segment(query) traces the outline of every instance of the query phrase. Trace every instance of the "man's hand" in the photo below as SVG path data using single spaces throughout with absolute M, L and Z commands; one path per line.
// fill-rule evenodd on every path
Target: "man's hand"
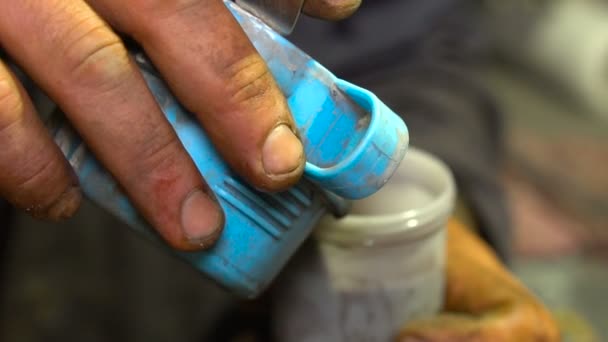
M 478 238 L 456 222 L 451 222 L 448 229 L 447 266 L 447 281 L 445 313 L 436 318 L 407 324 L 397 340 L 401 342 L 529 342 L 560 342 L 560 335 L 556 324 L 550 314 L 536 298 L 513 276 L 500 263 L 491 250 Z
M 270 191 L 281 190 L 297 182 L 303 171 L 305 156 L 286 102 L 265 64 L 221 0 L 0 0 L 0 45 L 62 109 L 96 156 L 115 177 L 144 216 L 173 247 L 183 250 L 194 250 L 210 245 L 218 237 L 224 223 L 220 207 L 160 110 L 115 30 L 130 36 L 141 45 L 184 106 L 196 115 L 219 151 L 231 167 L 255 187 Z M 71 216 L 80 205 L 81 195 L 76 177 L 38 118 L 27 94 L 5 65 L 0 60 L 0 196 L 38 217 L 57 220 Z M 309 0 L 304 9 L 312 15 L 331 19 L 344 18 L 358 7 L 360 0 Z

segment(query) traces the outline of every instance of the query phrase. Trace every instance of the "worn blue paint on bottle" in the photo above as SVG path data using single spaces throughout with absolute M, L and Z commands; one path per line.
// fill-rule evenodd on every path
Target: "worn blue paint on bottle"
M 256 297 L 272 281 L 310 232 L 320 217 L 328 211 L 346 207 L 346 200 L 363 198 L 379 190 L 388 180 L 404 156 L 409 140 L 407 128 L 401 119 L 368 91 L 339 79 L 262 22 L 228 0 L 226 4 L 237 19 L 264 59 L 287 99 L 303 141 L 307 158 L 304 177 L 300 183 L 285 192 L 274 194 L 262 193 L 247 185 L 228 166 L 214 149 L 209 139 L 194 117 L 180 105 L 142 52 L 132 51 L 148 85 L 179 138 L 199 170 L 218 197 L 226 217 L 225 228 L 216 245 L 207 251 L 188 253 L 172 251 L 223 286 L 244 297 Z M 76 133 L 59 113 L 47 120 L 47 125 L 78 175 L 85 195 L 94 202 L 122 220 L 135 230 L 161 245 L 169 248 L 139 214 L 116 182 L 88 150 Z

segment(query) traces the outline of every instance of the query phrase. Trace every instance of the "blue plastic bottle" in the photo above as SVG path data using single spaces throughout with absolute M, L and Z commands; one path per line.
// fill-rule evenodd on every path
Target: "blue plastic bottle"
M 372 93 L 339 79 L 262 22 L 227 0 L 226 5 L 235 16 L 266 62 L 286 97 L 302 138 L 307 158 L 304 179 L 288 191 L 278 194 L 260 193 L 243 182 L 228 167 L 214 149 L 210 141 L 193 116 L 182 108 L 142 52 L 132 52 L 154 96 L 199 170 L 216 194 L 226 215 L 226 226 L 217 244 L 209 250 L 195 253 L 174 252 L 223 286 L 244 297 L 255 297 L 270 283 L 308 235 L 320 217 L 328 210 L 345 207 L 345 200 L 362 198 L 373 194 L 385 184 L 404 156 L 409 140 L 408 131 L 402 120 L 375 97 Z M 122 220 L 132 228 L 169 249 L 134 208 L 111 175 L 100 165 L 62 115 L 58 113 L 46 120 L 47 126 L 78 175 L 85 195 L 91 200 Z

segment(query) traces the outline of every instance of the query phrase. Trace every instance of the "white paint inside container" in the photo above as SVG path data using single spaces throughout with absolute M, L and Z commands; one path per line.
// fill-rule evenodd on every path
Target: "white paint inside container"
M 352 210 L 345 218 L 339 219 L 329 215 L 323 218 L 319 224 L 316 235 L 322 241 L 343 245 L 356 245 L 385 242 L 389 243 L 417 236 L 422 232 L 441 228 L 452 211 L 454 206 L 455 188 L 453 177 L 448 167 L 434 156 L 411 147 L 397 171 L 385 186 L 375 194 L 365 199 L 353 202 Z

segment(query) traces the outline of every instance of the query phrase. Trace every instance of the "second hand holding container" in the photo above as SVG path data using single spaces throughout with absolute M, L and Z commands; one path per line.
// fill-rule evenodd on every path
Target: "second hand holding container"
M 221 285 L 244 297 L 255 297 L 271 282 L 311 231 L 321 216 L 330 209 L 346 208 L 345 199 L 360 199 L 373 194 L 385 184 L 399 165 L 407 149 L 409 138 L 407 129 L 402 120 L 371 93 L 336 77 L 257 18 L 229 1 L 225 1 L 226 5 L 241 25 L 265 61 L 286 97 L 302 139 L 307 159 L 304 180 L 286 192 L 273 194 L 259 192 L 247 185 L 227 165 L 218 154 L 196 119 L 181 106 L 143 53 L 135 48 L 132 53 L 149 87 L 165 115 L 197 167 L 219 199 L 226 218 L 224 230 L 216 245 L 209 250 L 195 253 L 174 252 Z M 163 242 L 132 205 L 118 184 L 89 151 L 62 115 L 58 113 L 46 119 L 46 123 L 79 177 L 82 189 L 87 197 L 119 218 L 132 228 L 162 245 Z

